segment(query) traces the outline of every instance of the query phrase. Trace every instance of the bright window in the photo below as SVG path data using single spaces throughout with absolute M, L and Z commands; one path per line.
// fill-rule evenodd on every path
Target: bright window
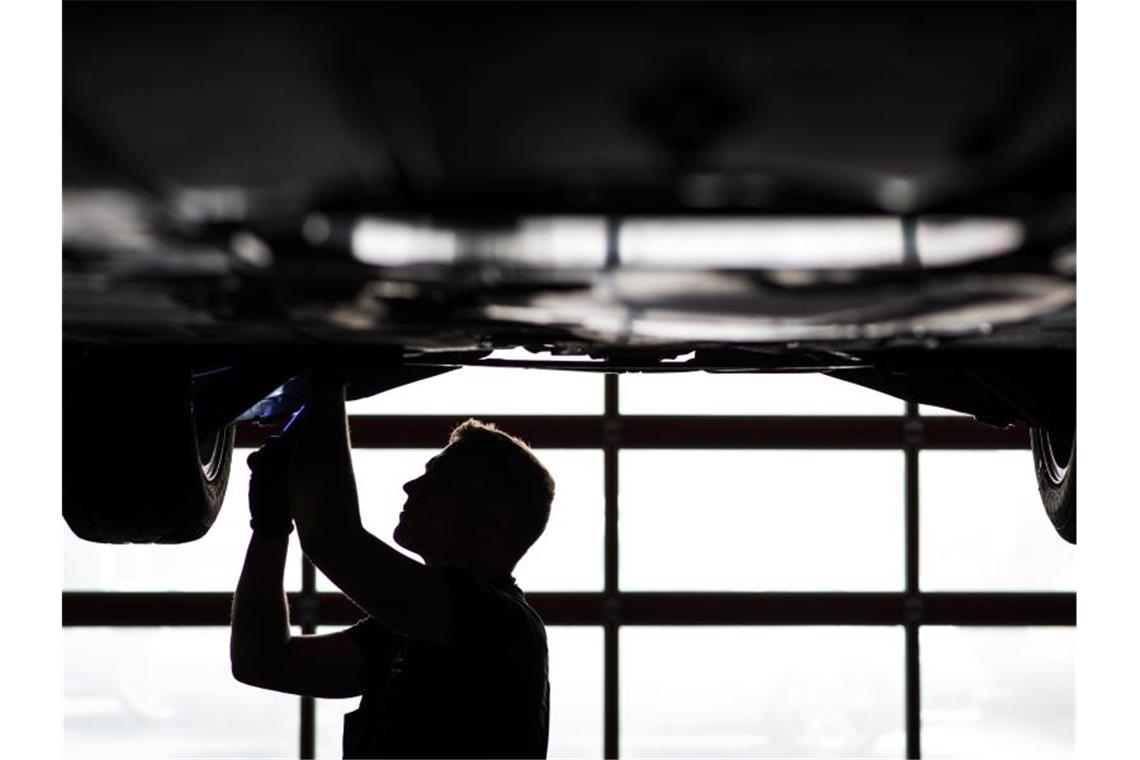
M 728 415 L 737 416 L 762 415 L 902 415 L 905 407 L 902 400 L 818 373 L 771 374 L 683 372 L 631 374 L 621 375 L 619 397 L 622 414 L 682 415 Z
M 296 756 L 299 711 L 297 698 L 247 686 L 235 681 L 230 671 L 227 628 L 71 628 L 64 631 L 64 746 L 68 757 L 163 758 L 255 758 Z
M 743 757 L 902 757 L 904 753 L 903 722 L 903 640 L 900 628 L 822 627 L 705 627 L 648 628 L 632 627 L 621 630 L 621 754 L 622 758 Z
M 465 367 L 349 403 L 349 414 L 394 415 L 576 415 L 601 414 L 603 405 L 602 377 L 600 373 L 493 367 Z M 531 354 L 522 348 L 505 355 L 508 360 L 549 360 L 549 356 Z
M 620 462 L 620 583 L 624 590 L 788 591 L 793 590 L 898 590 L 903 584 L 903 522 L 902 453 L 891 451 L 809 451 L 641 450 L 621 452 Z
M 974 758 L 1019 757 L 1058 760 L 1074 756 L 1074 689 L 1075 631 L 1071 628 L 974 628 L 930 626 L 921 630 L 923 756 L 927 758 Z
M 920 484 L 921 584 L 924 590 L 1071 590 L 1075 589 L 1074 566 L 1076 547 L 1061 540 L 1047 520 L 1038 494 L 1031 453 L 1027 451 L 925 451 L 920 456 Z
M 955 411 L 947 408 L 928 405 L 918 405 L 918 413 L 923 416 L 944 417 L 951 416 L 966 417 L 971 416 L 961 412 Z
M 549 657 L 549 673 L 551 688 L 550 738 L 548 754 L 549 758 L 601 757 L 603 753 L 603 632 L 597 627 L 583 627 L 549 626 L 547 630 Z

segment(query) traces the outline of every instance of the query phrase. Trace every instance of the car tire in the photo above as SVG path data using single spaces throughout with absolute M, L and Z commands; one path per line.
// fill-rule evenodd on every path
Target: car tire
M 85 362 L 64 372 L 63 515 L 71 530 L 82 539 L 104 543 L 184 543 L 202 537 L 213 524 L 225 497 L 234 443 L 234 425 L 226 425 L 216 430 L 198 430 L 193 404 L 192 375 L 187 367 L 137 362 L 112 365 Z
M 1030 441 L 1038 487 L 1045 510 L 1057 533 L 1068 542 L 1075 544 L 1077 527 L 1076 494 L 1076 444 L 1074 431 L 1060 431 L 1034 427 L 1030 431 Z

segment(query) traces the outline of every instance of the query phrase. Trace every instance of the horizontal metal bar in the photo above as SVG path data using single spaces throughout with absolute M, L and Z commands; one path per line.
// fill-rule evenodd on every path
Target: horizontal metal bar
M 911 620 L 923 624 L 984 625 L 1076 625 L 1075 593 L 998 592 L 948 592 L 928 593 L 910 597 L 901 592 L 862 592 L 654 593 L 626 592 L 618 595 L 621 622 L 625 625 L 896 625 Z
M 763 593 L 623 593 L 620 598 L 620 617 L 624 625 L 639 625 L 889 625 L 902 623 L 904 616 L 904 596 L 900 593 L 806 593 L 771 592 Z
M 990 626 L 1015 625 L 1076 626 L 1076 593 L 1052 592 L 1003 592 L 981 593 L 959 592 L 934 592 L 921 595 L 919 604 L 921 608 L 915 617 L 924 625 Z
M 902 449 L 907 437 L 905 417 L 832 417 L 784 416 L 714 417 L 705 416 L 621 416 L 620 421 L 620 448 L 827 449 Z M 359 448 L 439 448 L 445 445 L 450 431 L 467 417 L 443 416 L 352 416 L 351 421 L 352 443 Z M 605 429 L 603 416 L 510 416 L 494 415 L 483 417 L 540 448 L 602 448 L 605 442 Z M 1025 427 L 995 428 L 964 417 L 923 418 L 921 448 L 932 449 L 1028 449 L 1028 432 Z M 237 446 L 257 447 L 274 429 L 247 423 L 238 426 Z
M 942 592 L 921 594 L 909 599 L 905 593 L 792 592 L 726 593 L 627 592 L 614 595 L 609 611 L 623 625 L 900 625 L 910 620 L 926 625 L 1002 626 L 1072 626 L 1076 624 L 1076 593 L 1054 592 Z M 63 626 L 228 626 L 233 595 L 225 592 L 63 592 Z M 606 595 L 600 591 L 575 593 L 531 593 L 527 598 L 548 625 L 602 625 L 606 619 Z M 338 593 L 318 593 L 318 620 L 320 625 L 348 625 L 365 616 L 350 600 Z M 290 604 L 295 606 L 302 595 L 289 593 Z

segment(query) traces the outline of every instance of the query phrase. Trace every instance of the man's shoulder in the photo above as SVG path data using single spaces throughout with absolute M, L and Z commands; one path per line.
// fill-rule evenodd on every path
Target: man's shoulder
M 545 627 L 541 618 L 527 600 L 524 593 L 511 581 L 491 581 L 459 568 L 444 568 L 443 573 L 453 603 L 454 621 L 457 629 L 471 629 L 487 633 L 493 631 L 516 638 L 523 636 L 538 638 L 545 643 Z

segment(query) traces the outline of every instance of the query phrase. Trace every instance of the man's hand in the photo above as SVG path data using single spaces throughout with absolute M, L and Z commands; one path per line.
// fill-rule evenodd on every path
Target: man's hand
M 288 535 L 294 530 L 290 513 L 288 494 L 289 473 L 293 451 L 289 443 L 276 436 L 271 436 L 261 447 L 246 459 L 251 471 L 249 490 L 250 524 L 255 532 L 266 535 Z
M 230 654 L 232 674 L 241 682 L 282 692 L 320 697 L 340 697 L 359 696 L 364 690 L 367 664 L 352 637 L 347 632 L 310 636 L 292 636 L 290 629 L 287 601 L 282 589 L 292 523 L 288 507 L 288 474 L 292 468 L 294 437 L 288 430 L 280 437 L 272 437 L 247 459 L 251 472 L 249 499 L 254 534 L 251 538 L 234 600 L 231 622 Z

